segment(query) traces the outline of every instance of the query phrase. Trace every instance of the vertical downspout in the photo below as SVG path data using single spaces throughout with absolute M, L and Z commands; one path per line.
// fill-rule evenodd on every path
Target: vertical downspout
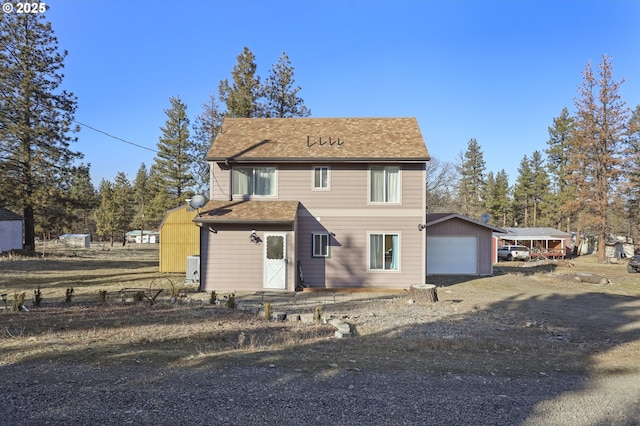
M 228 158 L 226 161 L 225 159 L 225 163 L 229 168 L 229 186 L 228 201 L 233 201 L 233 168 L 230 164 Z

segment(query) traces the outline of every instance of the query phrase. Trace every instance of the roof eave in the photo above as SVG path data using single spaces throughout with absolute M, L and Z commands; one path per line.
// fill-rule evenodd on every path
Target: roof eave
M 361 163 L 384 162 L 422 163 L 430 161 L 431 157 L 390 157 L 386 158 L 338 157 L 331 157 L 325 158 L 321 157 L 307 158 L 309 157 L 299 158 L 282 157 L 248 158 L 243 158 L 207 157 L 205 161 L 217 162 L 234 163 L 238 164 L 245 163 L 311 163 L 326 162 Z
M 263 219 L 259 219 L 255 220 L 249 219 L 208 219 L 200 217 L 196 217 L 193 221 L 197 223 L 206 224 L 231 224 L 236 225 L 257 224 L 280 225 L 288 225 L 293 223 L 295 221 L 292 219 L 275 220 Z

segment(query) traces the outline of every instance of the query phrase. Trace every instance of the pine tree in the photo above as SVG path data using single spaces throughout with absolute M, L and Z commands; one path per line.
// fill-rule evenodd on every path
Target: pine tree
M 194 131 L 194 150 L 196 154 L 196 161 L 193 162 L 193 167 L 192 171 L 195 181 L 195 192 L 199 194 L 208 193 L 210 184 L 209 165 L 205 159 L 211 146 L 221 127 L 224 116 L 221 112 L 220 104 L 216 100 L 214 95 L 211 95 L 208 103 L 203 104 L 203 110 L 201 114 L 196 117 L 193 127 Z
M 485 190 L 485 210 L 490 216 L 490 222 L 502 227 L 506 227 L 509 214 L 511 201 L 510 198 L 510 192 L 508 176 L 504 169 L 503 169 L 495 175 L 491 171 L 487 176 Z
M 628 213 L 629 226 L 631 237 L 636 242 L 640 236 L 640 105 L 637 105 L 632 113 L 628 123 L 625 155 L 626 161 L 626 173 L 624 181 L 626 185 L 624 192 L 625 198 L 625 209 Z
M 571 172 L 570 176 L 577 189 L 577 196 L 583 206 L 588 206 L 593 213 L 589 226 L 597 237 L 597 252 L 599 261 L 604 261 L 606 257 L 605 248 L 605 241 L 609 228 L 607 222 L 611 200 L 615 198 L 616 185 L 623 169 L 624 133 L 628 117 L 628 110 L 619 95 L 619 89 L 624 80 L 617 82 L 613 80 L 612 65 L 607 55 L 603 55 L 598 76 L 594 76 L 590 62 L 583 72 L 583 82 L 579 90 L 579 97 L 575 100 L 576 114 L 572 155 L 569 167 Z
M 50 23 L 45 21 L 44 14 L 0 14 L 0 119 L 0 172 L 3 178 L 0 184 L 0 192 L 5 200 L 11 200 L 9 206 L 23 210 L 26 248 L 34 248 L 37 200 L 63 189 L 61 182 L 72 167 L 73 161 L 82 157 L 79 153 L 73 151 L 68 147 L 76 139 L 68 135 L 77 129 L 71 129 L 76 107 L 76 99 L 72 94 L 60 89 L 63 79 L 62 69 L 67 52 L 58 50 L 58 44 Z
M 542 204 L 544 207 L 544 202 L 548 199 L 549 189 L 549 179 L 543 158 L 540 152 L 536 150 L 532 155 L 530 162 L 530 165 L 532 177 L 531 187 L 532 191 L 533 215 L 533 226 L 538 227 L 539 213 Z
M 192 194 L 191 189 L 195 182 L 192 172 L 192 162 L 200 160 L 195 158 L 195 148 L 189 133 L 189 120 L 187 116 L 187 108 L 180 98 L 170 98 L 171 108 L 166 110 L 167 120 L 165 126 L 161 128 L 162 134 L 157 145 L 158 153 L 155 158 L 152 167 L 154 178 L 154 183 L 162 191 L 167 192 L 169 204 L 164 208 L 168 209 L 176 207 L 184 202 L 188 195 Z
M 294 68 L 291 63 L 287 54 L 283 52 L 277 63 L 273 65 L 264 88 L 264 94 L 266 99 L 265 110 L 265 116 L 275 118 L 306 117 L 311 115 L 311 111 L 304 105 L 304 100 L 297 95 L 301 91 L 301 86 L 295 86 L 294 73 Z
M 513 192 L 513 204 L 514 218 L 517 225 L 521 225 L 525 227 L 529 227 L 529 217 L 533 204 L 534 193 L 533 182 L 533 173 L 531 165 L 531 161 L 526 154 L 521 160 L 518 169 L 518 175 Z
M 485 163 L 481 148 L 474 137 L 468 143 L 467 149 L 464 154 L 460 156 L 459 163 L 456 167 L 460 177 L 458 184 L 458 195 L 463 213 L 472 218 L 479 219 L 482 213 L 481 211 L 483 207 L 481 195 L 485 184 L 485 179 L 484 175 L 485 169 Z
M 75 168 L 71 176 L 69 195 L 70 204 L 73 211 L 74 221 L 80 224 L 70 231 L 75 232 L 92 233 L 96 230 L 92 220 L 92 212 L 99 205 L 99 200 L 94 187 L 91 181 L 90 172 L 90 164 L 82 164 Z
M 115 179 L 113 187 L 113 206 L 115 210 L 115 226 L 116 234 L 120 234 L 123 247 L 126 243 L 126 234 L 129 230 L 134 214 L 134 199 L 132 187 L 127 177 L 123 172 L 119 172 Z
M 257 76 L 257 66 L 255 62 L 255 55 L 250 51 L 248 47 L 244 47 L 243 51 L 237 58 L 237 63 L 234 67 L 232 73 L 232 84 L 226 79 L 220 82 L 219 89 L 219 96 L 221 101 L 226 104 L 227 110 L 226 115 L 230 117 L 245 118 L 264 117 L 261 101 L 264 95 L 259 76 Z
M 94 216 L 96 223 L 96 232 L 100 237 L 109 239 L 111 247 L 113 246 L 115 234 L 117 230 L 117 221 L 116 217 L 117 211 L 114 198 L 114 190 L 113 185 L 110 181 L 103 179 L 99 186 L 100 205 L 94 212 Z
M 150 182 L 149 175 L 147 172 L 146 164 L 142 163 L 137 173 L 132 186 L 133 197 L 134 215 L 131 224 L 130 224 L 133 229 L 141 229 L 141 239 L 145 228 L 145 221 L 146 213 L 145 211 L 154 195 L 152 189 L 153 187 Z
M 573 208 L 576 197 L 575 192 L 575 188 L 569 184 L 569 171 L 568 167 L 571 156 L 571 150 L 573 147 L 571 140 L 574 129 L 574 119 L 570 116 L 567 108 L 565 106 L 559 116 L 553 119 L 553 126 L 548 128 L 549 138 L 547 142 L 548 147 L 546 150 L 547 161 L 546 163 L 549 174 L 552 195 L 554 196 L 549 198 L 547 205 L 551 209 L 550 214 L 554 214 L 551 220 L 555 227 L 561 229 L 564 221 L 567 233 L 571 231 L 572 218 L 578 213 Z

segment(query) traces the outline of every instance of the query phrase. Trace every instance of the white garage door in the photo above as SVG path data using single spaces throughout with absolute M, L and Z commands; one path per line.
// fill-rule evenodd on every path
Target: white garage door
M 477 274 L 478 255 L 477 250 L 477 237 L 473 236 L 450 236 L 444 237 L 436 236 L 428 237 L 427 238 L 427 274 Z

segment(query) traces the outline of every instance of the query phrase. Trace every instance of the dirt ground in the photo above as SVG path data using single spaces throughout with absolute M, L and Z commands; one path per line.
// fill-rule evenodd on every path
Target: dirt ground
M 43 392 L 54 392 L 61 374 L 44 367 L 55 365 L 91 382 L 97 371 L 151 371 L 193 377 L 192 386 L 205 386 L 191 375 L 199 371 L 252 371 L 259 375 L 274 370 L 316 383 L 335 376 L 334 387 L 344 385 L 339 379 L 355 375 L 381 383 L 366 385 L 392 395 L 413 389 L 418 394 L 435 383 L 441 383 L 442 404 L 451 409 L 462 392 L 468 394 L 469 408 L 456 414 L 428 413 L 441 417 L 444 424 L 639 424 L 640 372 L 637 362 L 640 349 L 640 274 L 627 274 L 624 264 L 601 264 L 592 255 L 557 263 L 504 262 L 496 265 L 493 277 L 429 276 L 429 282 L 437 285 L 438 303 L 411 303 L 408 292 L 366 292 L 236 293 L 237 310 L 209 303 L 209 294 L 191 292 L 174 304 L 162 296 L 153 306 L 147 302 L 124 303 L 116 297 L 100 303 L 95 294 L 102 288 L 115 295 L 120 287 L 140 287 L 158 279 L 153 252 L 113 250 L 109 252 L 59 253 L 46 259 L 6 259 L 0 262 L 0 290 L 10 294 L 22 290 L 31 294 L 39 285 L 45 297 L 41 306 L 30 306 L 29 312 L 0 312 L 0 374 L 17 381 L 14 371 L 40 371 L 37 381 Z M 333 327 L 309 320 L 320 306 L 323 319 L 337 318 L 349 324 L 354 337 L 336 340 Z M 264 304 L 269 302 L 275 314 L 287 314 L 287 321 L 265 320 Z M 396 424 L 424 424 L 426 408 Z M 14 405 L 23 405 L 42 393 L 32 392 L 15 398 Z M 78 299 L 63 304 L 65 289 L 73 285 Z M 492 417 L 486 413 L 487 404 L 504 410 Z M 372 416 L 369 424 L 394 424 Z M 342 417 L 331 424 L 359 424 Z M 77 417 L 83 421 L 101 421 L 101 417 Z M 123 414 L 124 418 L 151 419 Z M 70 419 L 59 415 L 60 424 Z M 28 416 L 23 408 L 15 412 Z M 228 392 L 239 392 L 233 385 Z

